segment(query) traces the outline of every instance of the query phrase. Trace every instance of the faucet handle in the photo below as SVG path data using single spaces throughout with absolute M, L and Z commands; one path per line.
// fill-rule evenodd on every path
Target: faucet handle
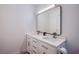
M 44 37 L 47 33 L 48 32 L 43 32 Z
M 60 35 L 59 34 L 58 35 L 55 31 L 53 34 L 52 32 L 53 38 L 58 38 L 56 37 Z

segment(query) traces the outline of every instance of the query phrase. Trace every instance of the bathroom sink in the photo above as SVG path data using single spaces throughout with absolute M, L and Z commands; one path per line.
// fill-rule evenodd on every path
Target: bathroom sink
M 44 38 L 43 36 L 41 40 L 44 42 L 49 43 L 55 46 L 56 47 L 60 45 L 61 44 L 66 41 L 65 38 L 61 37 L 60 39 L 60 37 L 54 38 L 51 36 L 44 36 Z
M 50 36 L 42 36 L 43 39 L 52 39 L 54 37 Z

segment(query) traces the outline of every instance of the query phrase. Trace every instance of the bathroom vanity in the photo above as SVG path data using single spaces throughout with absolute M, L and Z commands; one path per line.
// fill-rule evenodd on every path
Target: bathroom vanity
M 27 51 L 32 54 L 53 54 L 62 53 L 60 54 L 66 53 L 66 48 L 65 50 L 66 46 L 65 48 L 65 42 L 66 42 L 65 38 L 61 36 L 61 7 L 59 6 L 54 6 L 56 7 L 49 6 L 49 7 L 40 11 L 38 11 L 36 17 L 37 17 L 36 22 L 36 30 L 37 34 L 31 34 L 27 33 L 26 35 L 27 41 Z
M 38 35 L 28 34 L 27 32 L 26 36 L 27 40 L 27 51 L 31 54 L 55 54 L 59 53 L 58 50 L 60 48 L 65 47 L 65 43 L 66 41 L 64 37 L 60 37 L 55 39 L 55 38 L 44 36 Z

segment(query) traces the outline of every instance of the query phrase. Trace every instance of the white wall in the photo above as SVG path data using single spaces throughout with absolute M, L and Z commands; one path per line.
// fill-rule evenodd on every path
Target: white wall
M 62 35 L 66 36 L 68 41 L 67 40 L 67 44 L 69 52 L 70 53 L 79 53 L 79 5 L 74 5 L 70 4 L 72 5 L 61 5 L 62 7 Z
M 24 41 L 26 32 L 34 32 L 35 30 L 35 22 L 34 11 L 34 7 L 31 5 L 0 5 L 0 53 L 13 53 L 18 52 L 21 48 Z
M 77 5 L 73 4 L 75 5 L 70 4 L 72 5 L 67 5 L 63 4 L 63 6 L 61 3 L 62 11 L 62 35 L 66 37 L 67 39 L 67 48 L 70 54 L 71 53 L 79 53 L 79 5 Z M 50 6 L 48 5 L 43 5 L 43 8 L 42 6 L 41 8 L 42 5 L 37 7 L 39 8 L 38 11 L 42 9 L 46 7 L 46 6 Z M 44 6 L 45 6 L 45 7 L 44 7 Z

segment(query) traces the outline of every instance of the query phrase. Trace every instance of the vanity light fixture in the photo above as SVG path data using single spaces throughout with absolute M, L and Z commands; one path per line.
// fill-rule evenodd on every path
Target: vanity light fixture
M 38 14 L 42 13 L 56 6 L 55 5 L 55 4 L 52 5 L 42 10 L 37 13 Z

